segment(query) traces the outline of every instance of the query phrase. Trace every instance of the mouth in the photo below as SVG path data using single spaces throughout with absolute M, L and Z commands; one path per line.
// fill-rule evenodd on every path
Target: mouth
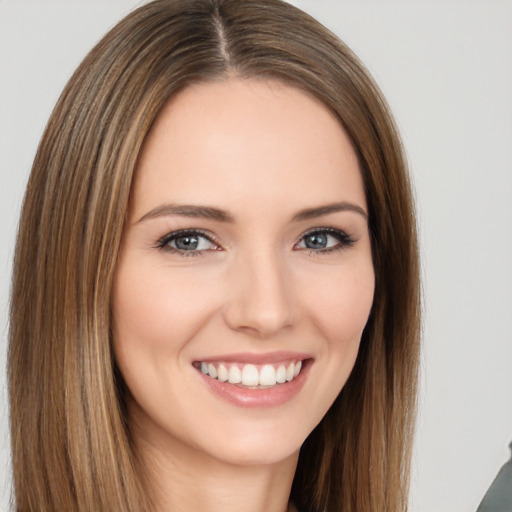
M 314 362 L 312 354 L 283 352 L 274 352 L 265 354 L 232 354 L 194 361 L 192 364 L 201 379 L 209 390 L 219 397 L 238 407 L 251 408 L 265 408 L 279 406 L 293 400 L 304 386 Z
M 217 361 L 195 361 L 192 365 L 204 375 L 220 382 L 231 384 L 238 387 L 248 389 L 270 389 L 291 382 L 298 377 L 305 366 L 309 363 L 310 359 L 301 359 L 295 358 L 272 363 L 256 364 L 239 362 Z

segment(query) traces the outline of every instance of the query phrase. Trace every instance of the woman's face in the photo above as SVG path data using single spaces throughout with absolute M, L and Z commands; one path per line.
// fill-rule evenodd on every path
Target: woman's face
M 192 85 L 174 97 L 160 113 L 146 140 L 139 159 L 113 293 L 114 347 L 118 365 L 129 390 L 128 415 L 135 438 L 161 453 L 186 454 L 189 460 L 210 458 L 237 464 L 268 464 L 296 456 L 302 442 L 323 417 L 342 388 L 353 367 L 373 299 L 374 279 L 365 195 L 357 158 L 339 122 L 323 105 L 305 93 L 277 81 L 231 80 Z

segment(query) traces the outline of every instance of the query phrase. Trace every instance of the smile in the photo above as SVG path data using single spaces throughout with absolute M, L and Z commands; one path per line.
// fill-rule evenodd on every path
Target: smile
M 263 354 L 245 353 L 227 354 L 213 358 L 202 358 L 191 363 L 198 375 L 209 390 L 219 397 L 238 407 L 263 408 L 279 406 L 293 400 L 303 387 L 307 380 L 314 362 L 313 354 L 283 351 L 276 351 Z
M 250 389 L 267 389 L 282 384 L 293 381 L 301 372 L 302 364 L 302 360 L 285 361 L 277 363 L 260 365 L 252 364 L 220 362 L 207 362 L 205 361 L 193 363 L 195 367 L 200 370 L 203 374 L 219 381 Z

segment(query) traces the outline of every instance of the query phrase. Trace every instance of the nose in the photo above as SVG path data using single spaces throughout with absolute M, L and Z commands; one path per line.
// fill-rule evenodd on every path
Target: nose
M 230 274 L 228 289 L 228 299 L 224 306 L 224 318 L 230 328 L 263 338 L 271 336 L 284 329 L 292 327 L 296 321 L 296 298 L 293 293 L 291 280 L 285 264 L 279 256 L 271 251 L 267 251 L 241 258 L 236 263 Z

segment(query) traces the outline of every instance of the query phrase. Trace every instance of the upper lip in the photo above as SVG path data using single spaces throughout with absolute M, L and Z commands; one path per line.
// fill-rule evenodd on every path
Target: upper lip
M 252 364 L 270 364 L 293 360 L 297 361 L 309 359 L 313 356 L 312 355 L 304 352 L 282 351 L 272 351 L 274 352 L 260 353 L 245 352 L 241 353 L 233 353 L 211 356 L 197 359 L 198 362 L 226 362 Z

